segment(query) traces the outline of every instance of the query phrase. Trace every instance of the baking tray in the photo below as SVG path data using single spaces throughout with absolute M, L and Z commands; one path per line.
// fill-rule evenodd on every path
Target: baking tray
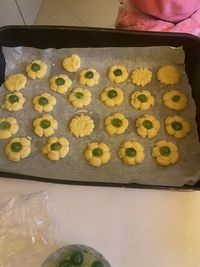
M 200 39 L 188 34 L 151 32 L 129 31 L 122 31 L 111 29 L 76 27 L 46 26 L 8 26 L 0 28 L 0 46 L 14 47 L 21 46 L 33 47 L 42 49 L 49 48 L 89 47 L 134 47 L 157 46 L 172 46 L 174 47 L 183 46 L 185 53 L 185 62 L 186 70 L 192 90 L 192 94 L 196 104 L 197 109 L 196 114 L 196 120 L 198 127 L 199 140 L 200 138 L 200 94 L 199 90 L 200 86 Z M 190 183 L 182 187 L 170 186 L 144 185 L 129 183 L 131 184 L 116 183 L 84 182 L 54 179 L 42 178 L 39 177 L 16 174 L 5 172 L 0 172 L 0 176 L 12 178 L 62 183 L 85 185 L 97 185 L 122 187 L 128 187 L 160 189 L 191 190 L 200 190 L 200 181 L 192 186 Z M 2 51 L 0 51 L 0 84 L 2 84 L 4 80 L 5 70 L 5 60 Z

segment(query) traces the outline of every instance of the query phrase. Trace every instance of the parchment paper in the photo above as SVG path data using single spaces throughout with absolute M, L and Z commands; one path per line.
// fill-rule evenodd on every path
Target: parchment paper
M 21 91 L 27 99 L 23 110 L 16 112 L 11 112 L 0 109 L 0 116 L 13 116 L 17 118 L 20 128 L 19 132 L 14 136 L 32 136 L 32 152 L 27 158 L 17 162 L 11 162 L 4 156 L 4 148 L 9 140 L 0 140 L 0 170 L 35 176 L 68 180 L 125 183 L 153 184 L 158 185 L 181 186 L 189 181 L 197 181 L 200 177 L 199 165 L 200 159 L 200 148 L 195 119 L 196 110 L 194 102 L 191 96 L 191 90 L 184 67 L 184 52 L 182 48 L 160 47 L 134 48 L 85 48 L 47 49 L 43 50 L 23 47 L 11 48 L 4 47 L 3 51 L 6 61 L 6 75 L 19 72 L 25 74 L 25 66 L 36 58 L 42 60 L 48 64 L 48 73 L 42 80 L 34 80 L 28 79 L 28 83 L 25 89 Z M 72 74 L 64 72 L 61 64 L 64 57 L 72 53 L 77 53 L 81 58 L 81 69 L 88 67 L 93 67 L 100 73 L 101 79 L 98 85 L 90 89 L 92 93 L 92 103 L 85 109 L 95 122 L 95 130 L 89 137 L 79 138 L 73 137 L 68 130 L 68 123 L 74 115 L 80 112 L 72 107 L 65 96 L 54 93 L 49 88 L 48 78 L 56 74 L 66 73 L 74 81 L 69 91 L 79 85 L 77 81 L 78 73 Z M 134 91 L 142 88 L 134 85 L 127 81 L 119 85 L 125 92 L 125 102 L 119 106 L 111 108 L 105 106 L 99 99 L 100 93 L 105 86 L 117 86 L 107 79 L 107 71 L 108 67 L 115 64 L 122 64 L 128 67 L 129 72 L 137 67 L 145 66 L 153 70 L 153 78 L 150 84 L 146 85 L 144 89 L 150 90 L 155 97 L 156 102 L 153 108 L 147 111 L 139 111 L 132 108 L 130 104 L 130 96 Z M 57 103 L 51 114 L 58 120 L 58 129 L 53 136 L 64 136 L 70 141 L 70 151 L 67 157 L 56 162 L 49 161 L 41 152 L 42 145 L 46 142 L 47 138 L 38 138 L 33 131 L 33 119 L 41 115 L 33 109 L 32 102 L 33 97 L 47 91 L 56 97 Z M 178 145 L 180 154 L 180 160 L 176 165 L 167 167 L 159 166 L 151 156 L 151 150 L 154 144 L 161 139 L 170 140 Z M 83 153 L 87 143 L 93 141 L 107 143 L 111 150 L 111 159 L 109 163 L 98 168 L 90 167 L 84 158 Z M 145 159 L 142 164 L 134 166 L 126 166 L 118 157 L 118 149 L 124 140 L 138 140 L 145 148 Z M 164 128 L 164 119 L 168 116 L 177 114 L 183 116 L 189 120 L 194 130 L 186 138 L 179 140 L 166 134 Z M 161 121 L 161 131 L 154 139 L 148 140 L 137 135 L 135 128 L 135 119 L 146 113 L 154 115 Z M 167 109 L 162 103 L 162 94 L 172 88 L 182 90 L 189 98 L 189 105 L 186 110 L 177 112 Z M 106 133 L 103 122 L 105 117 L 116 112 L 122 112 L 129 120 L 129 127 L 125 134 L 117 136 L 111 136 Z M 175 86 L 163 86 L 156 80 L 156 73 L 160 66 L 167 64 L 175 65 L 181 74 L 181 82 Z M 0 102 L 2 106 L 5 94 L 10 93 L 2 86 L 0 90 Z

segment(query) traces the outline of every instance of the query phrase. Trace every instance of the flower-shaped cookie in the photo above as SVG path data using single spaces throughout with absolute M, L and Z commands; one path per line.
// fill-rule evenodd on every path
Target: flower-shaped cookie
M 118 134 L 116 135 L 124 133 L 127 128 L 128 128 L 129 124 L 129 122 L 122 113 L 114 113 L 113 115 L 109 116 L 105 119 L 105 127 L 107 132 L 111 135 Z
M 94 123 L 92 119 L 89 116 L 81 114 L 74 117 L 71 121 L 69 125 L 70 132 L 76 137 L 82 137 L 90 135 L 93 131 L 94 127 Z
M 144 67 L 145 68 L 139 67 L 141 68 L 138 68 L 132 71 L 131 77 L 131 81 L 132 83 L 142 87 L 149 83 L 151 81 L 152 77 L 152 73 L 148 68 Z
M 182 110 L 186 108 L 188 104 L 188 100 L 187 96 L 183 93 L 181 91 L 172 89 L 173 90 L 171 90 L 167 92 L 163 95 L 163 101 L 165 106 L 170 109 L 175 110 Z
M 47 137 L 53 134 L 57 128 L 57 122 L 52 116 L 48 114 L 45 114 L 33 120 L 34 130 L 35 134 L 39 136 L 40 137 L 44 136 Z
M 35 60 L 33 61 L 29 64 L 26 66 L 26 70 L 28 77 L 30 77 L 32 79 L 38 79 L 42 78 L 46 75 L 47 71 L 47 65 L 43 62 L 39 60 Z
M 98 84 L 100 76 L 100 75 L 95 69 L 91 68 L 86 68 L 88 69 L 85 69 L 81 71 L 80 70 L 79 77 L 79 83 L 83 85 L 85 85 L 89 87 L 91 87 Z
M 184 118 L 180 116 L 170 116 L 165 119 L 165 127 L 166 131 L 168 134 L 173 136 L 177 138 L 183 138 L 192 131 L 192 128 L 189 122 Z
M 113 88 L 114 87 L 105 87 L 101 94 L 101 101 L 104 102 L 105 105 L 110 107 L 115 106 L 117 106 L 121 104 L 124 100 L 124 95 L 123 90 L 117 87 Z
M 57 161 L 58 160 L 61 158 L 65 158 L 67 155 L 69 151 L 69 143 L 67 139 L 63 137 L 50 137 L 45 145 L 43 146 L 42 153 L 47 156 L 48 159 L 51 160 Z
M 131 96 L 131 105 L 136 109 L 143 110 L 147 110 L 151 108 L 154 104 L 155 100 L 154 98 L 148 90 L 143 90 L 139 91 L 135 91 Z
M 61 74 L 59 75 L 55 75 L 49 79 L 50 83 L 50 86 L 51 90 L 60 94 L 65 94 L 68 90 L 71 87 L 72 83 L 71 79 L 66 75 L 65 74 Z
M 179 159 L 179 155 L 178 148 L 175 144 L 169 141 L 165 140 L 161 140 L 156 143 L 152 149 L 152 156 L 156 159 L 157 163 L 158 163 L 163 166 L 167 166 L 171 164 L 175 164 Z
M 154 116 L 147 114 L 145 114 L 145 115 L 141 117 L 136 120 L 136 130 L 139 136 L 140 135 L 142 137 L 146 137 L 150 139 L 156 136 L 158 133 L 160 129 L 160 123 Z
M 89 105 L 91 101 L 91 93 L 88 89 L 76 88 L 74 89 L 73 89 L 69 96 L 69 100 L 73 107 L 78 108 L 82 108 Z
M 145 156 L 144 152 L 144 148 L 139 142 L 133 141 L 124 141 L 126 142 L 122 143 L 118 153 L 119 156 L 125 164 L 130 165 L 135 165 L 143 162 Z
M 54 106 L 56 103 L 56 98 L 53 96 L 47 93 L 44 93 L 40 95 L 34 97 L 33 101 L 34 109 L 39 112 L 41 113 L 42 112 L 48 112 L 52 111 Z
M 85 149 L 84 155 L 89 164 L 93 166 L 98 167 L 102 165 L 107 163 L 110 159 L 110 149 L 106 144 L 102 143 L 89 143 L 91 144 L 87 144 L 86 151 Z
M 6 154 L 8 159 L 12 161 L 19 161 L 19 160 L 27 157 L 31 152 L 31 138 L 29 137 L 18 137 L 13 139 L 6 145 L 5 150 L 5 154 Z
M 80 65 L 81 61 L 79 56 L 75 54 L 71 54 L 73 55 L 67 57 L 64 59 L 62 65 L 63 63 L 63 67 L 66 71 L 71 72 L 76 72 L 80 67 Z
M 169 65 L 166 65 L 162 67 L 158 70 L 157 74 L 157 78 L 160 82 L 161 83 L 167 85 L 173 85 L 178 83 L 180 79 L 180 74 L 177 69 L 173 66 Z
M 6 79 L 4 84 L 6 88 L 7 89 L 12 92 L 17 91 L 19 91 L 25 88 L 27 81 L 27 80 L 26 76 L 20 73 L 16 73 L 18 74 L 13 74 L 8 76 Z
M 25 102 L 25 99 L 22 93 L 18 92 L 15 92 L 11 94 L 8 94 L 5 96 L 5 100 L 2 106 L 2 108 L 3 108 L 10 111 L 18 111 L 24 108 L 23 107 L 23 106 Z
M 0 117 L 0 139 L 6 139 L 17 133 L 19 128 L 18 125 L 17 120 L 13 117 L 8 117 L 6 118 Z
M 128 77 L 128 72 L 126 67 L 122 65 L 115 65 L 111 66 L 108 70 L 108 76 L 109 80 L 114 82 L 117 83 L 121 83 L 125 81 Z

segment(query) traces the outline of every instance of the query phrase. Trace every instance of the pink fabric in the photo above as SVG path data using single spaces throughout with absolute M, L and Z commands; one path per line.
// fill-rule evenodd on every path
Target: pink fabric
M 179 32 L 190 33 L 197 36 L 200 36 L 200 0 L 127 0 L 119 9 L 118 16 L 116 22 L 116 28 L 122 29 L 139 30 L 148 31 Z

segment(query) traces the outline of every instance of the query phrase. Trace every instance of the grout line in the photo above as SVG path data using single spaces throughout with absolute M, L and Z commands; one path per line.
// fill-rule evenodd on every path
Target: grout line
M 19 11 L 24 24 L 25 26 L 26 24 L 26 23 L 20 8 L 18 3 L 17 0 L 14 0 L 17 6 L 18 10 Z
M 44 0 L 43 0 L 38 11 L 36 18 L 34 22 L 34 26 L 35 25 L 40 14 L 42 8 L 44 4 Z

